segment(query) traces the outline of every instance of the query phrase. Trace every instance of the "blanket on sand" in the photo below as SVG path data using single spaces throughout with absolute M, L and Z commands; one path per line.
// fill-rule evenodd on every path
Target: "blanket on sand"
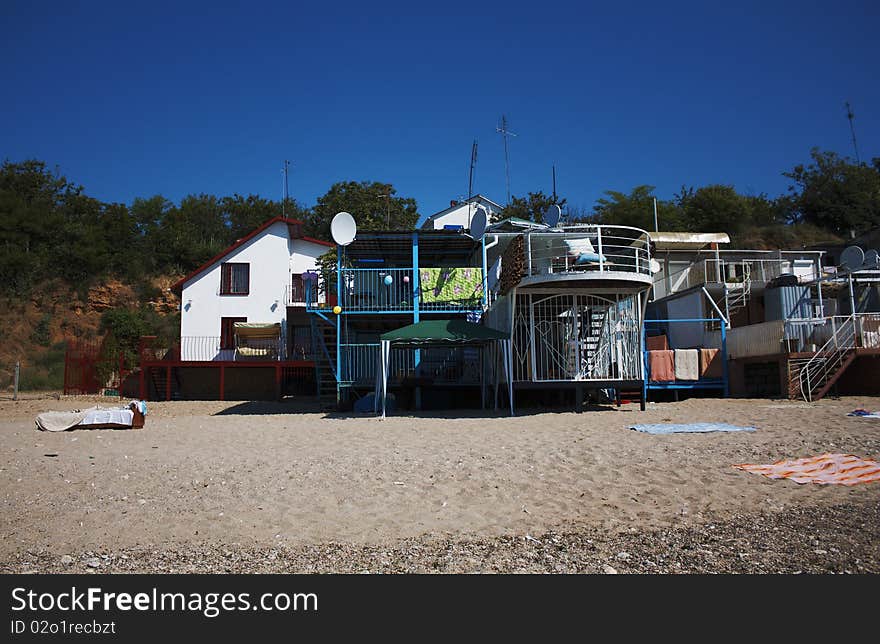
M 689 433 L 732 432 L 742 431 L 751 432 L 756 431 L 756 428 L 748 426 L 736 426 L 723 423 L 691 423 L 689 424 L 648 424 L 632 425 L 631 429 L 645 433 L 654 434 Z
M 872 459 L 866 459 L 850 454 L 837 454 L 827 453 L 822 455 L 792 460 L 781 460 L 769 465 L 741 464 L 732 466 L 747 471 L 760 474 L 772 479 L 787 478 L 799 483 L 836 484 L 850 486 L 862 483 L 880 482 L 880 463 Z

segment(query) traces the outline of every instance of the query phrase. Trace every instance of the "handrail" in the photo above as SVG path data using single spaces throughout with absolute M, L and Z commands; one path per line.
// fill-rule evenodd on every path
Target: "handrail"
M 830 318 L 834 329 L 832 335 L 799 370 L 798 377 L 801 393 L 806 402 L 812 402 L 813 395 L 819 391 L 833 373 L 843 362 L 847 353 L 858 345 L 858 334 L 856 328 L 856 315 L 849 316 L 837 316 Z M 835 323 L 835 318 L 842 318 L 839 325 Z

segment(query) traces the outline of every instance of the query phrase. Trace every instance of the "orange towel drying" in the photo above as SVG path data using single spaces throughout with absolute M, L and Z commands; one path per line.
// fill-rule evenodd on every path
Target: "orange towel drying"
M 674 364 L 674 351 L 670 350 L 654 350 L 648 352 L 648 359 L 650 374 L 650 380 L 656 382 L 675 381 Z
M 872 459 L 864 459 L 854 455 L 826 453 L 818 456 L 786 461 L 782 460 L 769 465 L 739 464 L 732 467 L 760 474 L 772 479 L 787 478 L 799 483 L 837 484 L 850 486 L 862 483 L 880 482 L 880 463 Z
M 723 367 L 719 348 L 700 348 L 700 370 L 701 378 L 723 378 Z

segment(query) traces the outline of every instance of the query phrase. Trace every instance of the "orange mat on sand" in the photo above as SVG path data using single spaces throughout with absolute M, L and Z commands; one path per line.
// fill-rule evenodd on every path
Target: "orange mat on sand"
M 768 465 L 742 464 L 733 465 L 733 467 L 760 474 L 772 479 L 787 478 L 799 483 L 837 484 L 850 486 L 862 483 L 880 482 L 880 463 L 874 460 L 846 454 L 836 454 L 826 453 L 818 456 L 787 461 L 783 460 Z

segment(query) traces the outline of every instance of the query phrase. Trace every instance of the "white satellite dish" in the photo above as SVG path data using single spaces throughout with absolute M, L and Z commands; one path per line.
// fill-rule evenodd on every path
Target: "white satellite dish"
M 842 252 L 840 260 L 840 266 L 846 270 L 851 271 L 858 270 L 863 264 L 865 260 L 865 253 L 859 246 L 849 246 Z
M 338 245 L 345 246 L 349 245 L 355 238 L 357 231 L 357 226 L 353 217 L 350 213 L 342 211 L 336 214 L 331 222 L 331 235 L 333 239 Z
M 484 236 L 487 224 L 487 213 L 484 207 L 477 207 L 477 208 L 471 220 L 470 229 L 470 236 L 476 240 L 481 240 Z
M 652 258 L 649 263 L 649 266 L 651 274 L 657 274 L 662 270 L 662 266 L 658 260 Z
M 870 269 L 875 269 L 880 268 L 880 252 L 877 250 L 868 250 L 865 254 L 864 267 Z
M 559 224 L 562 213 L 560 206 L 556 204 L 551 204 L 543 214 L 542 219 L 543 223 L 551 228 L 555 228 Z

